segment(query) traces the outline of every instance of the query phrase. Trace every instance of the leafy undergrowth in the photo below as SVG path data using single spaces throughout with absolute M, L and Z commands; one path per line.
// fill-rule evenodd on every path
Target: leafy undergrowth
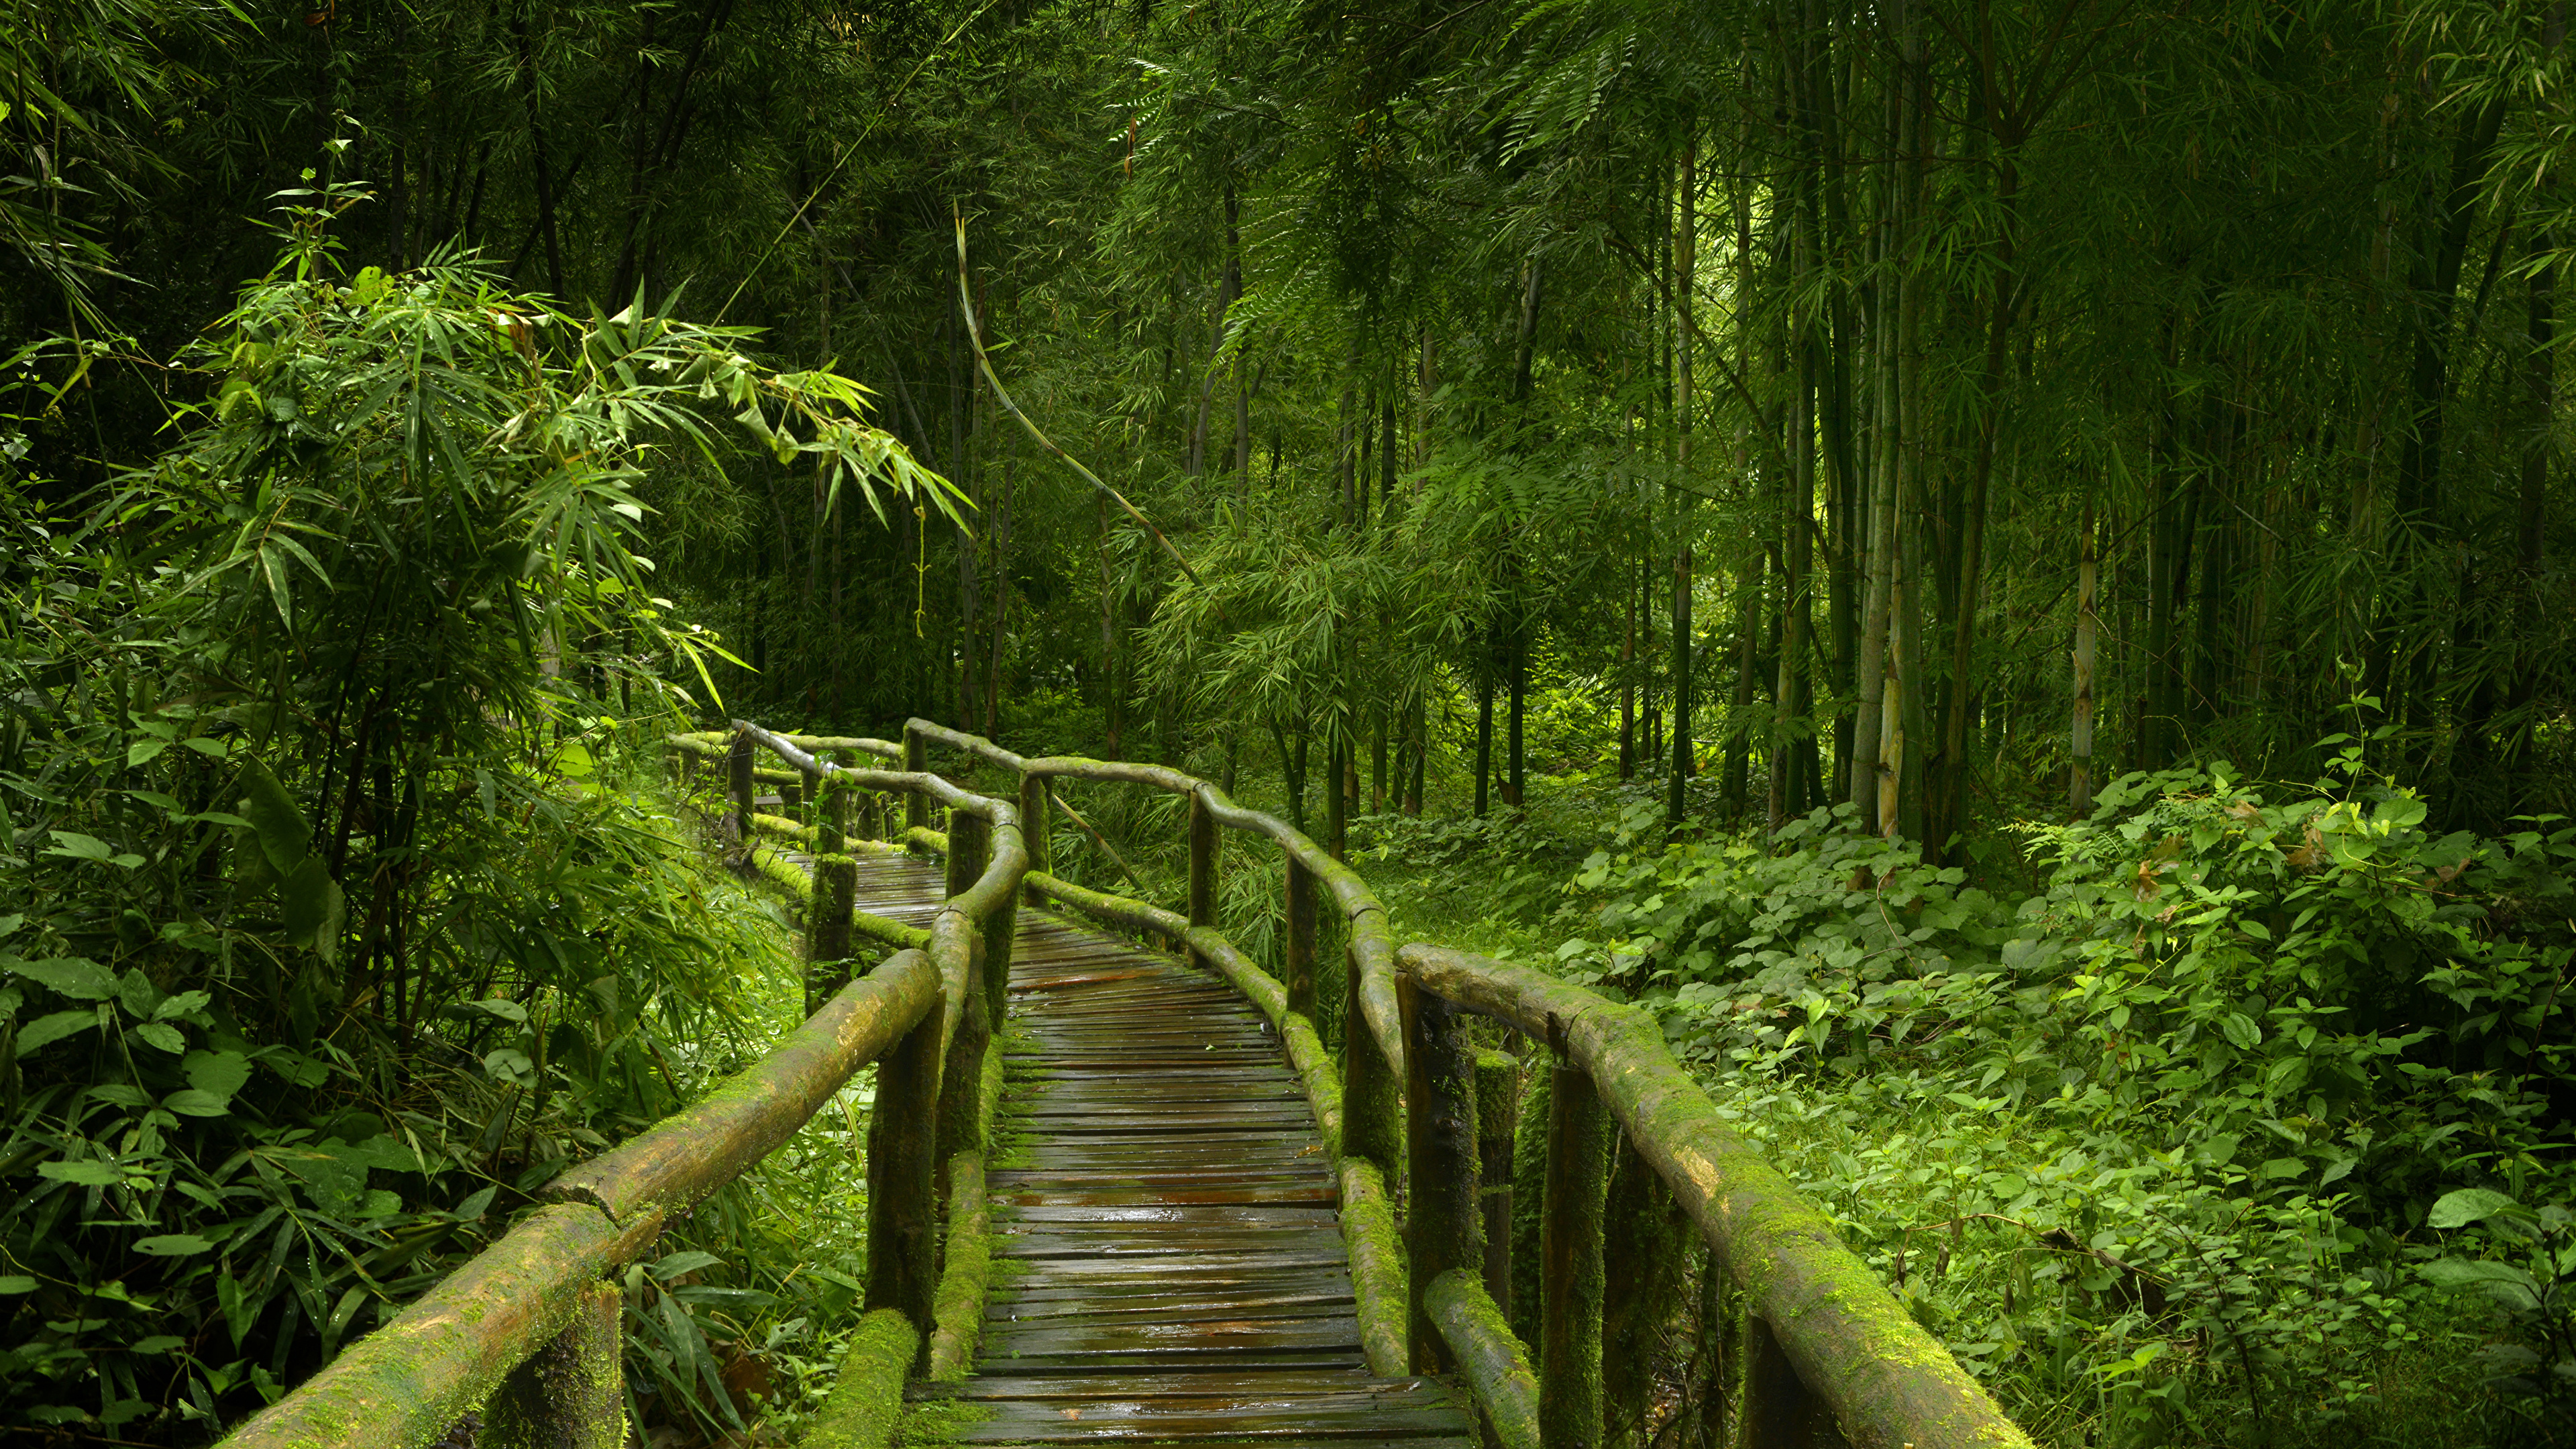
M 2576 947 L 2568 917 L 2576 832 L 2551 819 L 2502 840 L 2427 833 L 2423 801 L 2367 779 L 2349 751 L 2333 778 L 2290 786 L 2248 783 L 2222 766 L 2120 780 L 2085 823 L 2021 827 L 2020 888 L 1983 888 L 1819 811 L 1768 841 L 1728 833 L 1667 845 L 1659 787 L 1576 777 L 1545 782 L 1519 817 L 1368 821 L 1360 860 L 1405 935 L 1531 962 L 1653 1009 L 1727 1117 L 1822 1207 L 1907 1303 L 2043 1442 L 2058 1444 L 2564 1443 L 2576 1404 L 2576 1284 L 2564 1115 L 2576 1071 L 2560 989 Z

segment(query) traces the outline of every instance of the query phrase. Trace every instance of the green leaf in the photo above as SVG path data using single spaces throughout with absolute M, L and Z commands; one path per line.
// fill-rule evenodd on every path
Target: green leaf
M 178 1028 L 165 1022 L 148 1022 L 132 1027 L 131 1035 L 158 1049 L 175 1055 L 186 1051 L 186 1039 Z
M 87 1159 L 83 1160 L 59 1160 L 39 1164 L 37 1170 L 39 1177 L 83 1186 L 111 1186 L 122 1180 L 122 1173 L 115 1161 Z
M 287 875 L 303 864 L 308 855 L 311 829 L 294 800 L 263 762 L 254 757 L 243 761 L 239 813 L 249 820 L 264 857 L 280 875 Z
M 104 968 L 86 958 L 52 958 L 44 960 L 7 962 L 6 969 L 35 981 L 72 1000 L 96 1001 L 109 999 L 114 993 L 115 983 Z
M 227 1099 L 201 1090 L 190 1088 L 174 1093 L 164 1099 L 162 1104 L 165 1109 L 182 1116 L 205 1117 L 221 1117 L 229 1114 L 229 1103 Z
M 228 757 L 229 747 L 224 739 L 201 736 L 193 736 L 178 742 L 184 747 L 220 760 Z
M 144 1238 L 132 1244 L 135 1250 L 146 1255 L 175 1257 L 192 1255 L 210 1250 L 214 1245 L 204 1237 L 194 1234 L 174 1234 Z M 143 1351 L 141 1345 L 136 1345 L 137 1351 Z M 179 1340 L 171 1340 L 174 1346 Z
M 666 1283 L 686 1274 L 719 1264 L 723 1259 L 711 1253 L 695 1250 L 688 1250 L 667 1255 L 654 1263 L 650 1270 L 657 1281 Z
M 19 1295 L 33 1292 L 38 1285 L 36 1279 L 23 1275 L 0 1275 L 0 1295 Z
M 26 1024 L 18 1033 L 17 1048 L 22 1055 L 33 1052 L 56 1041 L 97 1025 L 97 1008 L 53 1013 L 36 1019 Z
M 282 882 L 280 892 L 286 937 L 294 943 L 308 946 L 328 961 L 335 956 L 346 910 L 342 888 L 330 874 L 324 858 L 309 854 Z
M 56 846 L 43 850 L 42 855 L 106 862 L 113 858 L 114 852 L 106 843 L 86 834 L 60 830 L 49 831 L 57 842 Z
M 2435 1203 L 2427 1219 L 2429 1225 L 2437 1229 L 2452 1229 L 2475 1223 L 2517 1206 L 2514 1199 L 2506 1194 L 2485 1189 L 2466 1188 L 2447 1193 Z
M 182 1072 L 192 1088 L 218 1098 L 229 1099 L 247 1082 L 250 1072 L 250 1062 L 244 1054 L 231 1051 L 195 1051 L 187 1054 L 181 1065 Z
M 136 741 L 128 748 L 126 763 L 130 767 L 139 766 L 148 762 L 169 748 L 169 741 L 152 738 L 144 738 Z
M 2260 1028 L 2251 1017 L 2239 1012 L 2230 1012 L 2219 1019 L 2220 1028 L 2229 1042 L 2241 1050 L 2250 1050 L 2259 1045 L 2261 1038 Z

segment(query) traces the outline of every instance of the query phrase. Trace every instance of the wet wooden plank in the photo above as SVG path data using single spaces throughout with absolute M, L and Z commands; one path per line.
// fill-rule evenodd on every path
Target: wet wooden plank
M 1010 1401 L 1179 1398 L 1192 1399 L 1299 1391 L 1342 1399 L 1354 1397 L 1391 1406 L 1453 1407 L 1458 1399 L 1453 1391 L 1431 1380 L 1377 1379 L 1360 1372 L 1332 1371 L 1311 1373 L 1138 1375 L 1109 1384 L 1092 1377 L 1031 1377 L 913 1385 L 906 1396 L 918 1400 Z

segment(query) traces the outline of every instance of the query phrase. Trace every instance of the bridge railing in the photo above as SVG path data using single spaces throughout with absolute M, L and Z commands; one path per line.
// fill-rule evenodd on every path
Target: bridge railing
M 746 728 L 718 745 L 693 735 L 671 741 L 687 772 L 711 754 L 726 770 L 735 833 L 753 857 L 754 743 L 801 761 L 806 772 L 782 785 L 822 785 L 828 828 L 847 829 L 847 807 L 862 789 L 945 805 L 950 821 L 946 897 L 927 931 L 868 918 L 899 950 L 859 981 L 847 980 L 850 932 L 807 936 L 810 1017 L 760 1062 L 628 1143 L 559 1175 L 502 1238 L 223 1441 L 230 1449 L 415 1449 L 448 1438 L 469 1415 L 481 1415 L 480 1443 L 618 1449 L 627 1442 L 619 1274 L 650 1252 L 665 1227 L 784 1143 L 864 1065 L 878 1067 L 867 1141 L 867 1269 L 860 1343 L 824 1417 L 891 1424 L 904 1376 L 970 1358 L 983 1276 L 983 1147 L 999 1085 L 999 1053 L 987 1051 L 1007 971 L 1014 905 L 1028 864 L 1016 803 L 974 795 L 933 774 L 822 765 L 790 739 Z M 818 877 L 837 879 L 845 915 L 853 866 L 835 835 L 817 861 Z M 866 753 L 869 742 L 807 741 Z
M 1589 1449 L 1602 1443 L 1604 1200 L 1614 1128 L 1687 1213 L 1735 1304 L 1731 1342 L 1702 1345 L 1734 1370 L 1709 1381 L 1730 1385 L 1736 1445 L 1877 1449 L 2013 1449 L 2030 1441 L 1780 1174 L 1730 1131 L 1669 1050 L 1648 1013 L 1526 968 L 1429 944 L 1395 945 L 1384 909 L 1363 878 L 1284 820 L 1236 805 L 1212 783 L 1167 767 L 1069 757 L 1026 758 L 983 739 L 915 718 L 901 743 L 850 742 L 925 774 L 934 743 L 1016 774 L 1019 815 L 1038 854 L 1025 878 L 1029 892 L 1123 928 L 1161 935 L 1228 979 L 1273 1020 L 1337 1164 L 1364 1354 L 1375 1373 L 1454 1372 L 1466 1381 L 1503 1449 Z M 1043 852 L 1053 781 L 1144 784 L 1188 799 L 1186 912 L 1075 886 L 1052 875 Z M 1537 1345 L 1524 1344 L 1508 1327 L 1511 1161 L 1518 1064 L 1501 1053 L 1476 1051 L 1465 1027 L 1468 1015 L 1485 1015 L 1550 1053 Z M 1220 827 L 1268 838 L 1285 857 L 1283 980 L 1271 976 L 1216 928 Z M 1345 1050 L 1337 1067 L 1314 1028 L 1318 914 L 1325 896 L 1346 922 Z M 1408 1187 L 1400 1233 L 1388 1184 Z M 929 842 L 915 817 L 906 834 Z

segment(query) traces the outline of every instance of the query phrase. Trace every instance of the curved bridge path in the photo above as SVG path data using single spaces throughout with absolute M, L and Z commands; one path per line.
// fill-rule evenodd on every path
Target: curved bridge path
M 1468 1449 L 1475 1430 L 1457 1395 L 1434 1380 L 1373 1378 L 1364 1367 L 1333 1178 L 1308 1105 L 1264 1019 L 1224 983 L 1177 959 L 1023 904 L 1011 970 L 1002 1138 L 989 1172 L 996 1267 L 973 1378 L 912 1386 L 908 1398 L 958 1406 L 922 1419 L 914 1434 L 971 1444 L 1164 1443 L 1196 1446 L 1385 1443 L 1407 1449 Z M 941 871 L 932 862 L 880 856 L 859 861 L 859 907 L 926 928 L 941 898 Z

